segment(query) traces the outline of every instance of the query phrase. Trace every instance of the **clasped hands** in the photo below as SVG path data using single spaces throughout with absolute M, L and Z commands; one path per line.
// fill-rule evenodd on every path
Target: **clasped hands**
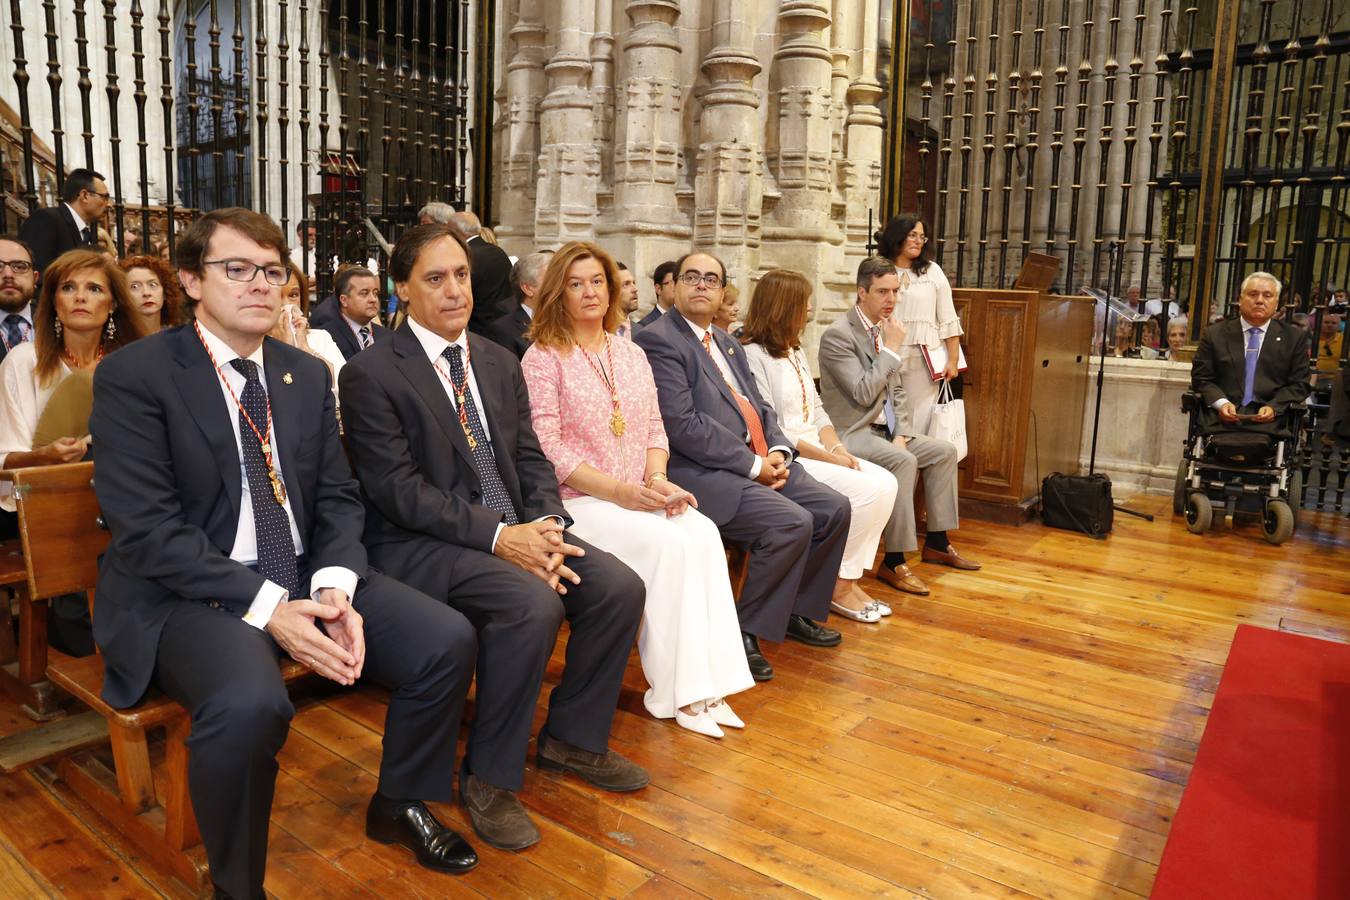
M 620 482 L 614 492 L 613 502 L 626 509 L 638 511 L 656 511 L 664 508 L 668 518 L 672 518 L 681 514 L 690 506 L 697 508 L 697 499 L 690 493 L 680 488 L 668 479 L 659 478 L 653 480 L 647 485 L 629 482 Z
M 781 490 L 785 485 L 788 479 L 790 461 L 782 451 L 774 450 L 761 458 L 761 464 L 759 472 L 755 480 L 759 483 L 767 486 L 774 490 Z
M 539 577 L 560 595 L 566 595 L 568 584 L 580 584 L 580 577 L 564 563 L 565 557 L 582 557 L 585 553 L 584 549 L 566 543 L 563 538 L 564 526 L 557 519 L 550 518 L 539 521 L 503 527 L 492 550 L 495 555 Z
M 359 678 L 364 665 L 365 647 L 362 616 L 354 610 L 346 593 L 338 588 L 319 589 L 313 599 L 301 598 L 278 604 L 267 624 L 265 629 L 291 657 L 325 678 L 350 687 Z
M 1234 403 L 1228 402 L 1219 407 L 1218 414 L 1221 420 L 1228 423 L 1234 423 L 1241 420 Z M 1251 417 L 1249 421 L 1260 423 L 1267 423 L 1273 421 L 1276 415 L 1274 409 L 1269 406 L 1261 406 L 1255 416 Z

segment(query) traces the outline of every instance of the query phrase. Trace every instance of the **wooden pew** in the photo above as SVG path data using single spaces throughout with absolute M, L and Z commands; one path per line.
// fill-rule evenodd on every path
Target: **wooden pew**
M 52 690 L 45 677 L 46 634 L 45 629 L 45 603 L 33 611 L 27 583 L 27 569 L 20 541 L 0 542 L 0 688 L 32 718 L 43 721 L 62 714 L 55 704 Z M 9 597 L 4 595 L 6 589 L 14 592 L 19 610 L 19 641 L 15 640 L 15 625 Z M 42 617 L 36 628 L 34 616 Z
M 100 696 L 104 671 L 100 656 L 75 658 L 50 650 L 46 670 L 50 681 L 88 707 L 106 729 L 106 739 L 93 748 L 60 758 L 57 771 L 62 779 L 118 832 L 151 859 L 196 891 L 209 887 L 208 870 L 188 792 L 186 739 L 190 732 L 190 720 L 182 706 L 153 690 L 135 707 L 118 710 L 107 705 Z M 85 589 L 93 602 L 99 556 L 111 541 L 102 521 L 93 489 L 92 462 L 20 470 L 15 476 L 21 520 L 31 524 L 25 532 L 25 555 L 30 594 L 36 601 Z M 163 762 L 157 777 L 150 750 L 150 731 L 164 730 Z M 289 660 L 281 669 L 288 683 L 309 671 L 299 664 Z

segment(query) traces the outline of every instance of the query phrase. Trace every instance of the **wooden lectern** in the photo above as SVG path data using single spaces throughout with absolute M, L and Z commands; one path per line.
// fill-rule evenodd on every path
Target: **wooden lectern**
M 969 454 L 960 464 L 959 486 L 961 515 L 1018 525 L 1030 514 L 1040 489 L 1039 479 L 1055 471 L 1071 474 L 1078 472 L 1086 400 L 1089 386 L 1088 370 L 1094 309 L 1091 297 L 1066 297 L 1032 291 L 955 288 L 952 295 L 965 332 L 962 340 L 970 367 L 963 377 Z

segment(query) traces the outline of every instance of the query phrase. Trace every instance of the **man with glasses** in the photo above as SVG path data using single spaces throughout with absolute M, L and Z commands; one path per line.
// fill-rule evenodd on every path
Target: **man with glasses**
M 675 282 L 678 269 L 678 261 L 670 260 L 658 265 L 652 277 L 655 288 L 656 302 L 654 306 L 637 324 L 636 329 L 644 328 L 656 321 L 670 309 L 675 299 Z
M 11 235 L 0 235 L 0 362 L 6 357 L 10 349 L 33 338 L 33 318 L 32 299 L 35 293 L 37 274 L 28 245 L 18 238 Z
M 73 170 L 67 175 L 63 184 L 61 206 L 36 210 L 21 227 L 19 237 L 31 247 L 33 261 L 39 276 L 53 260 L 68 250 L 84 247 L 96 247 L 99 224 L 109 205 L 108 189 L 102 175 L 90 169 L 79 168 Z
M 105 664 L 103 698 L 116 709 L 135 705 L 152 683 L 190 710 L 188 786 L 218 896 L 262 898 L 277 753 L 284 743 L 294 711 L 277 664 L 286 655 L 333 682 L 349 686 L 366 674 L 391 689 L 377 789 L 366 810 L 366 833 L 375 841 L 409 848 L 422 866 L 443 872 L 465 872 L 478 862 L 472 847 L 436 820 L 423 800 L 450 801 L 461 711 L 474 666 L 475 630 L 459 612 L 369 568 L 362 538 L 364 510 L 339 437 L 330 374 L 321 360 L 267 336 L 278 320 L 287 273 L 284 236 L 270 218 L 245 209 L 214 210 L 193 223 L 177 241 L 179 277 L 195 308 L 193 322 L 134 342 L 103 360 L 96 370 L 90 430 L 98 450 L 96 490 L 113 539 L 100 568 L 93 630 Z
M 773 408 L 761 398 L 739 343 L 711 323 L 724 298 L 725 267 L 714 255 L 696 251 L 677 261 L 674 310 L 638 332 L 634 340 L 645 350 L 654 375 L 664 424 L 670 443 L 669 476 L 696 496 L 699 510 L 715 522 L 725 540 L 748 549 L 751 559 L 737 608 L 747 660 L 756 681 L 767 681 L 774 675 L 758 644 L 760 638 L 777 642 L 789 637 L 813 647 L 838 646 L 841 634 L 817 623 L 826 619 L 851 517 L 849 501 L 817 481 L 793 460 L 792 442 L 780 431 Z

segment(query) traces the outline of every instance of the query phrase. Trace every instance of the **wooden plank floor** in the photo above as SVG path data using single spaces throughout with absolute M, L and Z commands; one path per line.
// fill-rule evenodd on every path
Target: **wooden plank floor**
M 543 831 L 543 843 L 519 855 L 479 847 L 483 865 L 462 879 L 424 873 L 402 852 L 364 840 L 362 816 L 378 772 L 383 705 L 377 689 L 334 693 L 302 706 L 281 758 L 267 887 L 277 898 L 484 896 L 488 897 L 971 896 L 1094 897 L 1147 896 L 1182 793 L 1235 627 L 1245 623 L 1344 640 L 1350 637 L 1350 518 L 1305 514 L 1298 538 L 1281 548 L 1269 547 L 1252 524 L 1200 538 L 1188 534 L 1164 498 L 1147 497 L 1133 505 L 1160 514 L 1154 524 L 1120 515 L 1108 543 L 1032 524 L 1018 529 L 968 521 L 958 536 L 962 551 L 986 564 L 977 574 L 918 567 L 935 588 L 931 599 L 912 598 L 867 584 L 894 605 L 896 615 L 875 626 L 833 621 L 846 634 L 842 648 L 821 651 L 794 644 L 767 648 L 778 678 L 732 700 L 749 727 L 718 742 L 651 719 L 641 707 L 643 684 L 634 656 L 626 681 L 612 745 L 652 771 L 652 786 L 633 795 L 607 795 L 572 779 L 528 770 L 523 798 Z M 186 896 L 184 888 L 134 855 L 59 783 L 31 774 L 0 780 L 0 896 Z M 32 726 L 12 706 L 0 705 L 0 734 Z M 470 831 L 458 805 L 436 810 L 457 829 Z M 547 678 L 555 684 L 561 668 L 561 641 Z

